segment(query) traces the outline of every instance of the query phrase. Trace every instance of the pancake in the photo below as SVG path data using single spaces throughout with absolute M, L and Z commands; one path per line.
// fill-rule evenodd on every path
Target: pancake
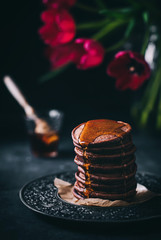
M 92 147 L 98 148 L 106 146 L 106 147 L 115 146 L 115 147 L 120 145 L 120 140 L 122 140 L 122 144 L 125 144 L 132 140 L 132 138 L 130 134 L 131 130 L 132 130 L 130 125 L 127 123 L 126 123 L 119 121 L 108 120 L 111 124 L 114 123 L 118 124 L 120 123 L 124 125 L 121 128 L 123 135 L 118 137 L 115 133 L 110 132 L 109 134 L 100 135 L 93 139 L 93 141 L 88 144 L 88 148 L 94 148 Z M 77 144 L 81 147 L 82 147 L 79 142 L 79 139 L 82 132 L 85 127 L 86 123 L 82 123 L 75 128 L 73 129 L 72 134 L 73 143 L 76 144 Z M 102 119 L 100 120 L 93 120 L 87 122 L 98 121 L 102 121 L 107 119 Z
M 128 164 L 112 166 L 107 165 L 101 166 L 103 165 L 91 165 L 91 163 L 88 167 L 88 171 L 89 169 L 90 174 L 96 174 L 94 175 L 100 174 L 108 176 L 120 176 L 124 175 L 125 176 L 130 172 L 134 171 L 136 168 L 136 164 L 133 158 L 133 160 L 128 163 Z M 81 166 L 78 165 L 78 171 L 85 174 L 86 172 L 86 167 L 85 165 Z
M 114 165 L 112 161 L 110 165 L 110 162 L 107 162 L 103 164 L 98 163 L 88 162 L 89 166 L 89 171 L 92 172 L 92 171 L 95 172 L 95 171 L 98 172 L 108 172 L 119 171 L 123 168 L 125 169 L 130 166 L 135 162 L 135 155 L 133 158 L 129 159 L 130 160 L 125 162 L 121 161 L 119 162 L 121 163 L 116 163 L 116 161 Z M 83 157 L 81 160 L 77 155 L 74 160 L 74 161 L 78 166 L 79 167 L 83 167 L 81 168 L 86 169 L 85 165 L 86 163 L 85 164 Z
M 102 184 L 92 183 L 91 186 L 94 192 L 95 191 L 100 192 L 117 193 L 125 193 L 125 192 L 130 190 L 134 185 L 134 187 L 136 186 L 136 182 L 135 178 L 130 178 L 126 183 L 126 190 L 123 184 L 122 186 L 122 184 L 117 182 L 118 183 L 111 185 L 113 184 L 108 184 L 104 185 Z M 84 189 L 86 189 L 86 184 L 81 183 L 83 182 L 77 181 L 76 181 L 78 186 Z
M 112 151 L 112 150 L 108 152 L 101 152 L 101 154 L 89 152 L 90 151 L 86 150 L 86 156 L 91 159 L 96 159 L 100 158 L 98 159 L 104 158 L 108 159 L 109 158 L 121 158 L 134 154 L 136 150 L 136 147 L 133 145 L 131 145 L 130 148 L 126 149 L 127 148 L 122 149 L 119 151 Z M 75 146 L 74 150 L 77 155 L 81 157 L 83 157 L 84 151 L 83 149 L 80 149 L 76 147 Z
M 136 148 L 132 141 L 131 130 L 131 126 L 127 123 L 120 121 L 116 121 L 104 119 L 98 120 L 92 120 L 81 124 L 72 130 L 72 135 L 73 143 L 75 147 L 74 150 L 76 154 L 74 161 L 78 166 L 78 171 L 75 175 L 76 181 L 73 189 L 73 193 L 76 198 L 83 198 L 96 197 L 106 199 L 115 200 L 120 199 L 130 201 L 136 193 L 136 183 L 135 176 L 137 167 L 135 161 L 135 154 Z
M 135 156 L 133 153 L 132 155 L 128 155 L 117 158 L 112 157 L 110 158 L 98 158 L 100 157 L 96 158 L 88 158 L 88 163 L 93 164 L 98 164 L 103 166 L 108 164 L 111 165 L 119 165 L 117 164 L 121 165 L 125 164 L 132 160 Z M 86 161 L 83 156 L 81 157 L 78 155 L 76 155 L 77 159 L 80 159 L 78 160 L 84 163 L 86 163 Z
M 73 195 L 77 198 L 79 199 L 83 199 L 87 197 L 85 196 L 88 196 L 88 198 L 97 198 L 113 200 L 131 200 L 134 195 L 136 194 L 136 183 L 133 188 L 126 192 L 120 193 L 117 190 L 117 193 L 109 193 L 109 189 L 107 192 L 99 191 L 99 192 L 95 190 L 88 192 L 89 191 L 78 186 L 77 181 L 76 181 L 74 185 L 73 191 Z
M 113 151 L 117 152 L 121 151 L 121 150 L 124 144 L 124 148 L 128 148 L 132 146 L 130 145 L 133 145 L 132 140 L 128 142 L 123 144 L 121 141 L 119 146 L 118 144 L 115 146 L 103 146 L 97 147 L 91 146 L 93 147 L 89 147 L 87 148 L 91 151 L 89 152 L 97 153 L 101 152 L 101 153 Z M 73 141 L 74 146 L 79 149 L 82 149 L 82 147 L 78 144 L 74 142 Z

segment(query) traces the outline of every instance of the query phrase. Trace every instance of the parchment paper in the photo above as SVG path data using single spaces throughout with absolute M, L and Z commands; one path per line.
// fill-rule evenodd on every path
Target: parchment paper
M 98 206 L 102 207 L 121 206 L 125 206 L 133 204 L 137 204 L 142 202 L 147 201 L 152 198 L 161 194 L 154 193 L 150 191 L 144 186 L 140 184 L 137 184 L 137 190 L 136 188 L 137 193 L 132 202 L 128 202 L 121 200 L 116 200 L 114 201 L 97 198 L 79 199 L 79 200 L 73 196 L 72 189 L 73 191 L 73 185 L 70 183 L 57 178 L 54 179 L 54 184 L 58 189 L 58 193 L 61 198 L 66 201 L 70 203 L 79 205 Z

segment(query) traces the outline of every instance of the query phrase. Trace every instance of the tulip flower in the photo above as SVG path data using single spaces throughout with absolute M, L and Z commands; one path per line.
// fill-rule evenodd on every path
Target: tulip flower
M 74 45 L 75 53 L 74 58 L 73 60 L 77 67 L 77 68 L 85 70 L 86 69 L 97 66 L 101 64 L 103 60 L 105 51 L 104 50 L 104 49 L 100 43 L 92 39 L 81 38 L 74 40 Z
M 42 2 L 46 5 L 51 8 L 56 8 L 54 9 L 59 8 L 64 8 L 66 9 L 73 6 L 75 4 L 76 0 L 43 0 Z
M 44 11 L 41 16 L 42 21 L 46 24 L 39 29 L 39 33 L 41 37 L 44 41 L 47 44 L 53 47 L 61 44 L 65 44 L 69 42 L 74 38 L 75 34 L 76 28 L 74 20 L 67 10 L 63 9 L 60 10 L 56 9 L 51 9 Z
M 46 55 L 49 60 L 50 60 L 51 66 L 52 69 L 56 69 L 63 66 L 69 64 L 67 63 L 73 62 L 74 57 L 73 44 L 74 43 L 68 43 L 70 44 L 62 45 L 58 46 L 54 48 L 48 48 L 46 51 Z
M 136 52 L 128 51 L 121 51 L 116 54 L 114 60 L 108 65 L 107 72 L 109 76 L 116 78 L 116 87 L 120 90 L 127 90 L 125 89 L 137 90 L 150 76 L 150 68 L 149 66 L 142 55 Z
M 50 60 L 53 69 L 60 67 L 69 63 L 70 62 L 75 63 L 77 68 L 85 70 L 86 69 L 100 65 L 102 63 L 104 55 L 104 50 L 101 44 L 96 41 L 92 39 L 76 39 L 76 40 L 65 45 L 61 45 L 57 47 L 48 49 L 47 54 L 47 55 Z

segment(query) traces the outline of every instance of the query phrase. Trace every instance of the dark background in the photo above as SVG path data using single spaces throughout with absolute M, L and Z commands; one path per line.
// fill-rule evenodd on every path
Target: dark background
M 135 100 L 140 97 L 147 83 L 138 91 L 134 92 L 130 91 L 120 92 L 115 89 L 115 80 L 107 76 L 106 71 L 107 64 L 113 57 L 114 53 L 108 54 L 103 64 L 96 68 L 85 71 L 78 70 L 73 66 L 56 78 L 42 84 L 39 83 L 39 78 L 45 74 L 51 69 L 48 61 L 44 56 L 44 52 L 45 46 L 39 37 L 38 30 L 42 24 L 40 20 L 40 13 L 44 9 L 40 0 L 30 0 L 26 1 L 18 0 L 8 0 L 0 2 L 0 56 L 1 60 L 0 65 L 0 191 L 0 238 L 9 240 L 36 239 L 103 239 L 160 239 L 161 233 L 160 226 L 161 222 L 157 220 L 128 225 L 109 225 L 102 229 L 97 226 L 93 227 L 78 225 L 80 227 L 70 226 L 65 222 L 59 224 L 35 214 L 23 206 L 19 199 L 18 192 L 23 185 L 31 180 L 48 174 L 69 170 L 76 170 L 76 166 L 73 162 L 74 156 L 73 146 L 71 138 L 71 132 L 72 128 L 81 123 L 90 119 L 99 118 L 106 118 L 126 121 L 132 124 L 133 128 L 133 136 L 134 142 L 137 147 L 136 160 L 137 158 L 138 171 L 147 171 L 160 176 L 161 168 L 160 157 L 161 153 L 160 148 L 161 141 L 160 136 L 143 132 L 137 129 L 135 123 L 131 117 L 130 113 L 130 109 Z M 54 159 L 42 159 L 36 158 L 31 154 L 25 133 L 24 112 L 10 94 L 3 84 L 2 79 L 6 74 L 11 76 L 15 80 L 22 90 L 30 103 L 37 109 L 52 108 L 60 109 L 65 113 L 64 126 L 62 133 L 62 138 L 60 144 L 60 153 L 58 158 Z M 84 22 L 88 16 L 73 8 L 72 13 L 75 17 L 77 22 Z M 132 38 L 133 42 L 136 38 L 138 44 L 134 50 L 138 49 L 140 36 L 138 27 L 137 34 Z M 121 33 L 118 32 L 110 41 L 119 38 Z M 84 37 L 83 32 L 79 32 L 76 37 Z
M 18 133 L 23 132 L 23 123 L 22 119 L 23 111 L 4 86 L 2 80 L 3 76 L 7 74 L 11 76 L 17 83 L 29 101 L 36 109 L 51 108 L 61 109 L 65 113 L 66 123 L 70 124 L 72 119 L 73 124 L 71 128 L 76 124 L 94 118 L 116 118 L 116 120 L 127 120 L 121 116 L 124 114 L 129 115 L 129 111 L 130 107 L 138 93 L 134 93 L 129 90 L 120 92 L 115 89 L 115 80 L 107 76 L 106 72 L 107 64 L 113 57 L 114 53 L 107 54 L 103 64 L 96 68 L 84 71 L 78 70 L 73 65 L 63 73 L 55 78 L 41 84 L 38 80 L 50 70 L 50 66 L 49 61 L 45 58 L 44 53 L 45 46 L 38 34 L 38 29 L 42 24 L 40 20 L 40 14 L 44 7 L 40 0 L 28 1 L 13 1 L 10 0 L 1 2 L 1 36 L 0 40 L 1 51 L 0 55 L 1 59 L 0 72 L 0 128 L 1 134 L 5 135 L 9 133 Z M 88 16 L 74 8 L 71 10 L 76 19 L 77 23 L 85 22 Z M 91 33 L 86 32 L 78 32 L 76 37 L 85 37 Z M 114 37 L 122 37 L 117 35 Z

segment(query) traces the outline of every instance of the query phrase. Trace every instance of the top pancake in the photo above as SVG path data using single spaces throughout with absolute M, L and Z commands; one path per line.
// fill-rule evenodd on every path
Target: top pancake
M 92 120 L 85 123 L 83 123 L 74 128 L 72 132 L 72 137 L 74 144 L 74 145 L 78 146 L 83 147 L 80 143 L 80 137 L 84 134 L 87 139 L 88 137 L 88 148 L 106 147 L 110 147 L 117 146 L 131 142 L 131 133 L 130 135 L 131 130 L 131 126 L 127 123 L 121 121 L 117 121 L 104 119 L 100 119 L 98 120 Z M 89 129 L 89 133 L 90 135 L 90 127 L 91 129 L 92 135 L 92 139 L 88 134 L 87 127 L 87 125 Z M 102 132 L 98 130 L 101 128 L 102 124 L 104 124 L 104 128 Z M 86 133 L 83 132 L 86 130 Z

